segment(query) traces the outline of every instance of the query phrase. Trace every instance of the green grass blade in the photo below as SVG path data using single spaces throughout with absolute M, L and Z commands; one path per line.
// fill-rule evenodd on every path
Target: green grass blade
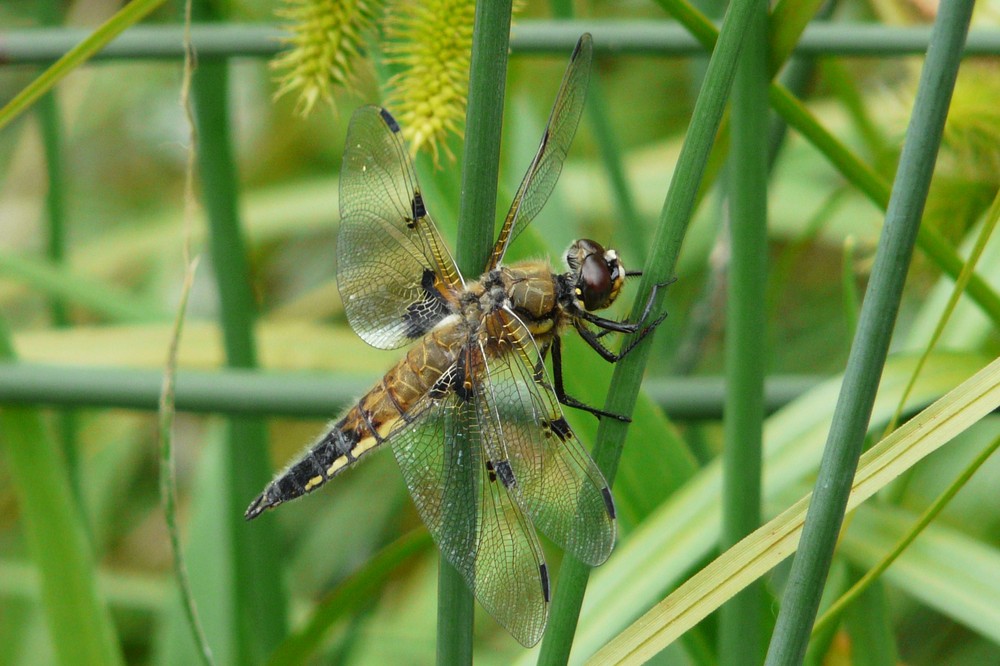
M 716 551 L 721 524 L 721 464 L 717 459 L 701 469 L 685 486 L 676 491 L 619 544 L 612 559 L 593 573 L 575 647 L 581 655 L 592 654 L 671 590 L 681 584 L 689 574 Z M 832 419 L 833 405 L 842 380 L 839 376 L 824 382 L 768 418 L 765 430 L 764 507 L 786 507 L 796 490 L 813 481 Z M 909 411 L 914 411 L 938 398 L 976 372 L 989 360 L 977 355 L 940 354 L 933 357 L 910 399 Z M 912 355 L 890 359 L 883 377 L 874 414 L 878 425 L 888 421 L 917 360 Z M 881 425 L 871 428 L 874 434 Z
M 976 632 L 994 644 L 1000 643 L 1000 605 L 996 601 L 1000 596 L 1000 551 L 995 544 L 973 538 L 941 521 L 926 527 L 920 535 L 883 574 L 883 579 L 895 589 Z M 916 516 L 907 510 L 883 505 L 863 506 L 852 519 L 851 528 L 844 534 L 842 553 L 859 566 L 874 567 L 884 555 L 911 530 Z M 986 662 L 973 660 L 966 663 L 977 664 Z
M 804 526 L 800 548 L 794 560 L 766 662 L 770 666 L 802 663 L 847 503 L 886 356 L 924 206 L 949 105 L 973 5 L 972 1 L 957 1 L 941 7 L 927 55 L 880 242 L 840 394 L 817 481 L 815 494 Z
M 692 114 L 692 121 L 672 178 L 630 319 L 634 321 L 640 317 L 654 284 L 667 282 L 672 275 L 728 96 L 743 40 L 745 26 L 757 0 L 744 0 L 732 4 L 726 15 L 719 43 L 708 65 L 705 80 Z M 568 659 L 590 570 L 586 565 L 567 557 L 560 570 L 547 633 L 543 641 L 538 663 L 565 663 Z M 647 341 L 616 365 L 604 409 L 613 413 L 629 414 L 633 411 L 645 363 L 651 348 Z M 613 482 L 625 439 L 626 425 L 615 420 L 601 419 L 593 457 L 609 481 Z
M 778 72 L 788 59 L 806 27 L 818 12 L 822 11 L 821 7 L 832 3 L 825 3 L 821 0 L 779 0 L 775 5 L 769 17 L 769 34 L 767 38 L 769 42 L 769 70 L 772 74 Z
M 86 61 L 128 27 L 138 22 L 152 11 L 162 4 L 165 0 L 133 0 L 110 18 L 85 39 L 54 63 L 4 106 L 0 110 L 0 130 L 33 104 L 69 73 Z
M 1000 446 L 1000 437 L 998 437 L 978 455 L 934 502 L 924 512 L 919 519 L 894 546 L 891 551 L 880 560 L 877 565 L 867 572 L 825 612 L 816 622 L 813 629 L 814 635 L 838 620 L 842 613 L 872 585 L 877 582 L 882 575 L 940 513 L 976 472 Z
M 59 449 L 46 430 L 40 414 L 34 408 L 4 407 L 0 411 L 0 437 L 19 505 L 30 554 L 41 575 L 43 607 L 50 637 L 62 664 L 124 664 L 111 618 L 97 591 L 94 562 L 81 507 L 75 503 L 70 480 Z M 5 323 L 0 319 L 0 360 L 9 362 L 16 358 Z
M 725 551 L 761 525 L 761 476 L 764 409 L 763 400 L 766 352 L 766 309 L 760 306 L 766 299 L 768 246 L 767 242 L 768 118 L 768 88 L 767 7 L 758 5 L 745 28 L 747 35 L 734 82 L 732 99 L 730 160 L 728 166 L 730 259 L 727 277 L 728 282 L 725 339 L 726 394 L 723 429 L 723 528 L 719 546 Z M 763 653 L 762 612 L 764 605 L 762 585 L 752 584 L 724 605 L 719 616 L 719 661 L 723 664 L 757 665 Z
M 500 144 L 512 5 L 510 0 L 484 0 L 476 4 L 471 61 L 462 174 L 462 195 L 460 199 L 456 248 L 458 265 L 464 275 L 478 275 L 486 264 L 493 243 L 497 188 L 499 173 Z M 472 594 L 459 572 L 442 557 L 439 565 L 437 664 L 444 665 L 472 663 L 472 635 L 474 607 Z
M 811 496 L 805 496 L 793 505 L 693 576 L 599 651 L 592 659 L 592 663 L 640 663 L 655 654 L 705 617 L 722 603 L 792 554 L 799 542 Z M 856 508 L 903 473 L 988 415 L 1000 405 L 1000 360 L 995 360 L 941 398 L 863 455 L 850 495 L 849 509 Z

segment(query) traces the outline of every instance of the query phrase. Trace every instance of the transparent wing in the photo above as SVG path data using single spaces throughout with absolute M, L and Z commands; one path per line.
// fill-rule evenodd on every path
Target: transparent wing
M 396 457 L 416 507 L 445 558 L 460 572 L 481 605 L 523 645 L 532 646 L 540 639 L 547 620 L 549 594 L 547 573 L 541 549 L 529 521 L 497 477 L 493 464 L 483 452 L 483 430 L 493 425 L 483 422 L 476 406 L 481 396 L 479 387 L 456 392 L 469 366 L 463 363 L 451 368 L 434 389 L 415 405 L 416 417 L 390 435 Z M 470 356 L 479 353 L 472 347 Z
M 538 150 L 521 183 L 498 235 L 487 270 L 493 269 L 500 264 L 510 242 L 520 234 L 542 208 L 551 194 L 559 177 L 562 166 L 579 123 L 584 106 L 589 81 L 592 57 L 592 40 L 590 34 L 583 34 L 576 45 L 555 101 Z
M 340 222 L 337 247 L 337 269 L 338 285 L 349 322 L 360 337 L 375 347 L 392 349 L 420 337 L 449 313 L 463 282 L 454 262 L 426 210 L 414 169 L 401 136 L 399 126 L 387 110 L 368 105 L 355 111 L 349 127 L 340 179 Z
M 536 528 L 583 562 L 593 565 L 602 564 L 609 556 L 614 544 L 616 527 L 613 500 L 605 479 L 566 421 L 541 364 L 537 365 L 541 376 L 535 376 L 535 363 L 539 357 L 533 338 L 513 313 L 501 310 L 491 315 L 496 323 L 488 328 L 502 332 L 499 353 L 492 355 L 487 367 L 489 399 L 478 402 L 479 408 L 490 411 L 480 419 L 496 424 L 483 430 L 487 453 L 495 460 L 508 459 L 515 483 L 511 491 Z

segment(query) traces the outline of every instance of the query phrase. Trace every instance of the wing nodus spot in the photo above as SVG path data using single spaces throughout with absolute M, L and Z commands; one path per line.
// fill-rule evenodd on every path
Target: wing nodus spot
M 571 428 L 565 418 L 560 416 L 560 417 L 548 423 L 549 429 L 561 440 L 565 442 L 572 434 Z
M 393 133 L 397 133 L 400 131 L 400 127 L 398 123 L 388 110 L 384 108 L 380 108 L 379 113 L 383 120 L 385 121 L 389 128 Z
M 606 485 L 601 491 L 608 513 L 611 519 L 616 519 L 616 514 L 614 504 L 610 490 Z
M 542 562 L 539 566 L 539 570 L 542 586 L 543 596 L 546 603 L 550 602 L 550 591 L 549 580 L 547 570 L 547 565 Z
M 499 477 L 505 488 L 510 488 L 515 484 L 516 480 L 509 462 L 505 460 L 501 460 L 492 465 L 495 471 L 495 476 Z
M 414 194 L 411 204 L 411 208 L 413 217 L 413 225 L 419 220 L 426 216 L 427 212 L 421 194 L 418 189 Z

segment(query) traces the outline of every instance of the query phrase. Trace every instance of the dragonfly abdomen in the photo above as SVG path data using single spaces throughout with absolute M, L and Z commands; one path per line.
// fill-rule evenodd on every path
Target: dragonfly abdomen
M 397 427 L 400 420 L 408 420 L 407 413 L 418 400 L 431 389 L 455 359 L 453 329 L 431 332 L 395 366 L 339 420 L 333 423 L 322 437 L 310 447 L 303 456 L 275 478 L 250 505 L 245 514 L 248 520 L 257 517 L 265 510 L 304 495 L 318 488 L 382 444 Z

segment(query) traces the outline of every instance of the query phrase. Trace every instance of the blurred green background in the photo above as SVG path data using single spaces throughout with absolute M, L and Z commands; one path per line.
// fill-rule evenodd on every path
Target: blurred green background
M 71 368 L 162 369 L 183 278 L 183 214 L 188 122 L 180 102 L 181 60 L 124 58 L 85 65 L 60 82 L 55 94 L 0 132 L 0 312 L 21 362 Z M 178 513 L 195 598 L 217 663 L 257 662 L 268 655 L 239 648 L 232 603 L 254 597 L 258 571 L 233 572 L 236 548 L 269 548 L 283 610 L 274 615 L 294 632 L 317 622 L 318 634 L 303 639 L 314 663 L 429 663 L 434 659 L 437 550 L 425 536 L 390 453 L 381 453 L 322 490 L 269 516 L 268 537 L 249 545 L 232 536 L 235 522 L 229 493 L 242 450 L 231 443 L 233 424 L 225 416 L 181 409 L 175 423 Z M 335 109 L 322 105 L 306 120 L 294 114 L 294 97 L 273 100 L 276 76 L 262 56 L 230 59 L 222 129 L 232 142 L 239 216 L 255 319 L 252 337 L 260 367 L 283 381 L 337 379 L 330 405 L 363 393 L 400 355 L 368 348 L 348 327 L 335 285 L 338 174 L 347 122 L 357 105 L 380 102 L 375 68 L 360 62 L 356 92 L 337 91 Z M 621 549 L 636 530 L 656 530 L 673 515 L 687 514 L 693 534 L 644 560 L 649 570 L 621 571 L 616 555 L 593 574 L 573 660 L 585 658 L 717 553 L 718 498 L 710 488 L 722 442 L 721 419 L 673 413 L 664 380 L 683 395 L 686 380 L 722 377 L 728 244 L 724 179 L 741 167 L 731 162 L 713 172 L 686 239 L 646 377 L 660 404 L 641 398 L 616 481 Z M 775 455 L 802 462 L 785 471 L 774 495 L 765 487 L 764 512 L 770 518 L 809 489 L 842 372 L 884 213 L 801 136 L 789 131 L 777 155 L 768 188 L 768 265 L 763 338 L 770 387 L 793 401 L 766 421 L 765 442 L 792 442 Z M 68 409 L 39 408 L 45 434 L 57 445 L 96 565 L 97 594 L 109 610 L 125 662 L 139 664 L 193 663 L 195 656 L 175 586 L 158 485 L 157 421 L 154 411 L 93 406 Z M 584 118 L 554 195 L 508 258 L 548 256 L 557 267 L 570 240 L 585 236 L 618 248 L 628 268 L 642 268 L 704 70 L 704 57 L 597 52 L 594 70 L 637 212 L 637 224 L 623 225 L 588 115 Z M 1000 579 L 1000 462 L 994 455 L 875 590 L 890 662 L 974 664 L 1000 663 L 1000 591 L 981 582 Z M 963 62 L 924 220 L 957 247 L 970 248 L 1000 183 L 1000 71 L 996 54 Z M 864 57 L 828 56 L 813 60 L 800 93 L 823 126 L 891 182 L 914 95 L 921 59 L 887 53 Z M 996 415 L 979 423 L 857 514 L 838 551 L 828 591 L 833 596 L 877 560 L 976 454 L 1000 434 Z M 23 519 L 25 510 L 4 445 L 15 446 L 10 429 L 0 436 L 0 663 L 31 664 L 57 662 Z M 569 53 L 523 54 L 514 49 L 508 78 L 498 210 L 503 212 L 533 154 Z M 998 354 L 998 331 L 974 304 L 962 299 L 911 399 L 919 407 L 951 388 Z M 885 382 L 906 383 L 913 355 L 925 349 L 953 284 L 919 251 L 911 268 Z M 192 230 L 194 250 L 202 254 L 179 354 L 179 373 L 225 366 L 218 285 L 200 213 Z M 119 7 L 103 0 L 52 3 L 22 0 L 0 5 L 0 35 L 45 24 L 94 27 Z M 264 425 L 269 457 L 246 465 L 276 472 L 323 428 L 323 416 L 295 417 L 280 409 L 240 419 Z M 450 244 L 455 239 L 460 163 L 418 160 L 427 205 Z M 879 1 L 839 3 L 832 23 L 926 24 L 932 5 Z M 601 405 L 611 370 L 575 338 L 566 347 L 568 393 Z M 814 663 L 866 663 L 864 616 L 849 618 L 809 653 Z M 484 613 L 476 614 L 476 661 L 500 664 L 531 657 Z M 714 616 L 660 656 L 662 663 L 716 663 Z M 614 19 L 666 20 L 663 10 L 649 4 L 588 2 L 578 10 L 597 24 Z M 234 25 L 274 21 L 272 2 L 221 2 L 213 9 Z M 0 102 L 6 103 L 41 71 L 38 65 L 0 63 Z M 1000 290 L 1000 243 L 994 237 L 978 264 L 980 274 Z M 385 572 L 373 570 L 373 557 L 418 529 Z M 570 411 L 568 418 L 588 446 L 597 426 L 593 418 Z M 514 26 L 549 17 L 547 6 L 528 2 Z M 178 8 L 166 6 L 145 21 L 150 25 L 178 25 Z M 995 7 L 983 4 L 973 29 L 996 30 Z M 872 424 L 877 439 L 895 405 L 890 396 Z M 62 240 L 51 248 L 53 204 L 61 218 Z M 634 582 L 627 591 L 600 585 L 624 574 Z M 765 583 L 775 595 L 786 573 L 781 567 Z M 722 392 L 708 395 L 706 411 L 721 411 Z M 315 609 L 343 608 L 343 615 L 325 622 Z M 324 606 L 347 582 L 363 587 Z M 635 292 L 627 290 L 614 316 L 624 316 Z M 285 626 L 258 631 L 284 638 Z M 549 549 L 550 566 L 558 569 L 559 551 Z M 965 563 L 958 574 L 945 568 L 952 560 Z M 129 372 L 100 381 L 122 382 Z

